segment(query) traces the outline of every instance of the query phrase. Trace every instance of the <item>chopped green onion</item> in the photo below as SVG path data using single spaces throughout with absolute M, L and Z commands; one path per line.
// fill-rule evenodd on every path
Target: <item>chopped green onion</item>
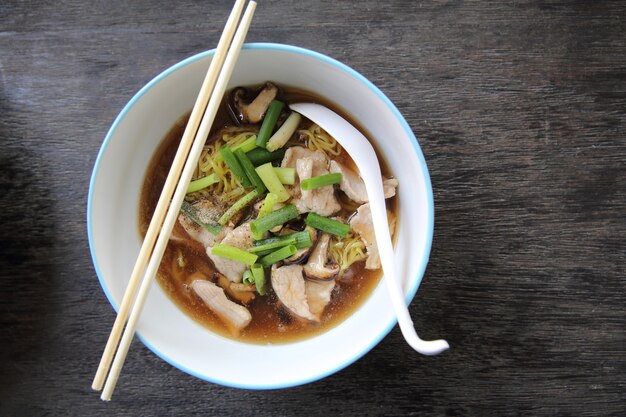
M 235 156 L 232 150 L 227 146 L 223 146 L 220 150 L 220 154 L 241 185 L 244 187 L 248 187 L 252 186 L 252 184 L 246 175 L 241 165 Z
M 257 166 L 283 158 L 286 151 L 284 148 L 278 150 L 273 152 L 270 152 L 263 148 L 257 148 L 247 153 L 248 157 L 253 164 L 253 165 Z
M 190 219 L 199 225 L 203 227 L 208 231 L 214 235 L 216 235 L 220 232 L 221 228 L 220 224 L 216 225 L 208 224 L 201 221 L 198 215 L 198 209 L 186 201 L 183 201 L 181 208 L 181 211 Z
M 251 232 L 254 239 L 258 240 L 262 238 L 262 234 L 276 226 L 281 225 L 299 216 L 297 208 L 292 204 L 290 204 L 270 213 L 264 217 L 256 219 L 250 223 Z
M 302 231 L 293 233 L 286 235 L 273 237 L 257 241 L 254 243 L 255 247 L 270 244 L 275 242 L 279 242 L 287 240 L 291 240 L 292 238 L 296 240 L 294 244 L 297 249 L 302 249 L 311 246 L 312 244 L 311 234 L 306 230 Z
M 295 168 L 291 168 L 287 167 L 284 168 L 274 167 L 274 171 L 282 184 L 291 185 L 295 184 L 295 178 L 296 172 Z
M 301 232 L 297 232 L 289 235 L 286 235 L 286 237 L 292 237 L 296 239 L 296 241 L 295 245 L 297 249 L 302 249 L 311 246 L 313 242 L 312 241 L 311 234 L 306 230 L 305 230 Z
M 252 150 L 257 148 L 256 141 L 256 135 L 252 135 L 247 139 L 240 143 L 236 145 L 234 145 L 230 148 L 233 152 L 237 150 L 238 149 L 242 149 L 244 152 L 248 152 Z M 215 157 L 216 161 L 221 161 L 223 158 L 221 154 L 219 154 Z
M 226 224 L 236 213 L 244 208 L 260 195 L 259 191 L 256 188 L 242 197 L 233 204 L 220 218 L 217 222 L 222 226 Z
M 268 140 L 272 134 L 274 128 L 282 110 L 284 106 L 284 103 L 277 100 L 273 100 L 270 104 L 264 118 L 256 140 L 256 145 L 260 147 L 265 148 Z
M 219 176 L 215 173 L 213 173 L 197 180 L 191 181 L 187 189 L 187 194 L 198 191 L 207 187 L 219 181 Z
M 254 282 L 258 292 L 261 296 L 266 294 L 265 285 L 265 273 L 262 264 L 254 264 L 251 268 L 251 272 L 254 279 Z
M 233 152 L 244 171 L 246 176 L 252 184 L 259 192 L 259 193 L 263 193 L 267 190 L 263 182 L 255 170 L 254 165 L 250 161 L 242 149 L 239 149 Z
M 263 257 L 258 262 L 265 267 L 271 266 L 271 265 L 289 257 L 295 254 L 297 250 L 294 245 L 288 245 L 273 252 Z
M 301 190 L 310 190 L 326 186 L 340 183 L 342 179 L 342 173 L 332 173 L 304 179 L 301 182 Z
M 266 196 L 263 203 L 259 209 L 259 212 L 257 218 L 261 218 L 272 212 L 273 209 L 278 200 L 278 198 L 276 194 L 270 192 Z
M 310 212 L 305 219 L 305 223 L 310 226 L 316 229 L 342 237 L 342 238 L 347 236 L 350 230 L 350 226 L 341 222 L 325 217 L 324 217 L 312 212 Z
M 257 261 L 258 256 L 250 253 L 242 249 L 232 246 L 224 244 L 216 244 L 211 250 L 211 254 L 221 257 L 229 259 L 243 263 L 248 265 L 252 265 Z
M 276 194 L 278 198 L 278 202 L 283 202 L 289 199 L 290 197 L 289 193 L 285 189 L 273 168 L 270 162 L 260 166 L 255 169 L 258 176 L 265 186 L 271 193 Z
M 252 135 L 251 137 L 240 143 L 231 147 L 232 151 L 234 152 L 239 149 L 241 149 L 245 152 L 248 152 L 256 148 L 257 148 L 256 141 L 256 135 Z
M 274 133 L 265 146 L 267 150 L 271 152 L 283 147 L 295 132 L 300 122 L 301 118 L 300 114 L 296 112 L 292 112 L 289 116 L 278 130 Z
M 242 279 L 243 283 L 247 285 L 251 285 L 255 283 L 255 281 L 252 272 L 249 270 L 245 270 L 247 271 L 244 271 Z
M 261 245 L 256 245 L 248 249 L 248 252 L 253 253 L 257 253 L 275 249 L 290 245 L 295 245 L 296 239 L 292 237 L 290 238 L 269 243 Z

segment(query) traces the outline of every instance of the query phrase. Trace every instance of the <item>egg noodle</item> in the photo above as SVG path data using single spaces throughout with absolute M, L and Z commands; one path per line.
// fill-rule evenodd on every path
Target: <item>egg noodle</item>
M 219 137 L 206 145 L 200 156 L 194 178 L 201 178 L 216 172 L 219 178 L 219 181 L 205 189 L 197 192 L 193 199 L 205 198 L 210 194 L 216 194 L 221 195 L 226 202 L 234 202 L 246 192 L 239 184 L 236 178 L 224 160 L 220 157 L 218 157 L 220 148 L 226 144 L 231 148 L 239 144 L 252 137 L 256 137 L 257 131 L 248 127 L 233 127 L 222 130 Z
M 340 267 L 340 276 L 354 263 L 361 260 L 364 260 L 367 256 L 365 245 L 361 239 L 352 230 L 345 238 L 340 238 L 336 236 L 332 236 L 329 251 L 331 257 Z
M 334 138 L 327 133 L 320 127 L 313 123 L 308 129 L 301 129 L 297 132 L 304 138 L 308 148 L 313 151 L 318 150 L 323 151 L 331 160 L 333 156 L 338 156 L 342 151 L 341 147 Z

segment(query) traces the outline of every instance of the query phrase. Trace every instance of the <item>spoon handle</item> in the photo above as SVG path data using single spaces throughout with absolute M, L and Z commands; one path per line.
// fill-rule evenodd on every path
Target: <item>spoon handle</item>
M 376 239 L 386 283 L 402 334 L 411 347 L 418 352 L 425 355 L 435 355 L 449 348 L 448 343 L 444 340 L 424 341 L 418 337 L 405 302 L 400 279 L 396 269 L 394 253 L 387 218 L 387 214 L 384 202 L 384 191 L 379 166 L 376 159 L 368 161 L 372 165 L 376 162 L 374 166 L 370 166 L 367 170 L 361 171 L 366 186 Z

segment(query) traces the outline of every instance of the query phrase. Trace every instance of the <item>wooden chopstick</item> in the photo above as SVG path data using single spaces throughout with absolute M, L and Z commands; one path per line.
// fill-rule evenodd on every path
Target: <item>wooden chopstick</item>
M 92 384 L 92 389 L 99 391 L 102 389 L 104 382 L 129 313 L 139 285 L 163 222 L 170 202 L 199 125 L 214 87 L 236 29 L 244 4 L 246 0 L 237 0 L 226 23 L 223 32 L 195 103 L 173 162 L 156 207 L 133 270 L 109 338 L 106 345 L 97 371 Z
M 256 5 L 253 0 L 249 3 L 225 58 L 223 56 L 231 37 L 245 0 L 238 0 L 230 16 L 214 57 L 207 77 L 217 81 L 204 81 L 200 96 L 206 104 L 206 94 L 210 94 L 210 98 L 183 169 L 167 213 L 163 215 L 167 206 L 167 197 L 159 212 L 159 204 L 153 216 L 157 218 L 155 229 L 162 223 L 161 229 L 133 305 L 120 343 L 114 358 L 101 398 L 106 401 L 110 400 L 135 331 L 143 306 L 166 247 L 187 189 L 206 139 L 209 133 L 248 30 Z M 98 369 L 101 378 L 106 372 L 121 329 L 126 318 L 117 316 L 120 323 L 116 336 L 113 331 L 110 338 L 109 358 L 105 358 L 107 351 L 106 347 L 101 364 L 102 370 Z M 219 61 L 214 71 L 213 61 L 217 61 L 218 53 L 222 53 L 223 66 L 220 72 Z M 102 386 L 99 379 L 98 373 L 94 382 L 94 390 Z M 142 260 L 137 261 L 145 266 L 145 255 L 150 252 L 150 244 Z M 204 92 L 204 86 L 214 84 L 212 94 L 209 87 Z M 135 292 L 137 284 L 132 289 L 130 283 L 127 291 Z M 196 112 L 196 107 L 200 101 L 199 97 L 192 113 Z M 141 276 L 142 267 L 137 275 Z M 195 129 L 187 127 L 194 133 Z M 133 294 L 127 297 L 132 300 Z M 202 111 L 204 106 L 200 105 Z

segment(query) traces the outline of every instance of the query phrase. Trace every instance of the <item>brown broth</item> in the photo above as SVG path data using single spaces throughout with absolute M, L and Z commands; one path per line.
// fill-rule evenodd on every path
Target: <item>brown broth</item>
M 285 343 L 307 338 L 328 330 L 341 322 L 358 308 L 369 296 L 378 283 L 381 274 L 380 270 L 373 271 L 364 269 L 364 261 L 352 265 L 342 278 L 338 279 L 330 301 L 324 312 L 320 323 L 310 323 L 293 317 L 280 304 L 269 283 L 267 296 L 262 297 L 257 294 L 255 299 L 247 306 L 253 318 L 237 339 L 252 343 L 268 344 L 273 343 Z M 173 302 L 194 320 L 213 331 L 226 337 L 233 338 L 228 329 L 221 321 L 190 288 L 191 281 L 201 276 L 215 282 L 216 273 L 201 244 L 193 241 L 183 242 L 171 240 L 167 247 L 157 275 L 157 280 L 162 288 Z M 175 153 L 182 137 L 189 114 L 185 114 L 177 121 L 159 145 L 150 163 L 144 180 L 140 203 L 139 230 L 141 237 L 145 235 Z M 346 114 L 330 103 L 311 93 L 291 88 L 281 87 L 282 100 L 293 103 L 300 101 L 317 102 L 333 109 L 357 126 Z M 222 128 L 232 124 L 224 102 L 215 119 L 214 127 L 209 137 Z M 343 164 L 356 169 L 353 161 L 346 152 L 342 152 L 336 159 Z M 183 253 L 184 265 L 181 269 L 178 265 L 178 253 Z M 395 197 L 389 201 L 389 209 L 395 212 Z M 311 123 L 305 119 L 302 128 Z M 383 172 L 389 172 L 382 162 Z M 175 227 L 183 230 L 178 222 Z

